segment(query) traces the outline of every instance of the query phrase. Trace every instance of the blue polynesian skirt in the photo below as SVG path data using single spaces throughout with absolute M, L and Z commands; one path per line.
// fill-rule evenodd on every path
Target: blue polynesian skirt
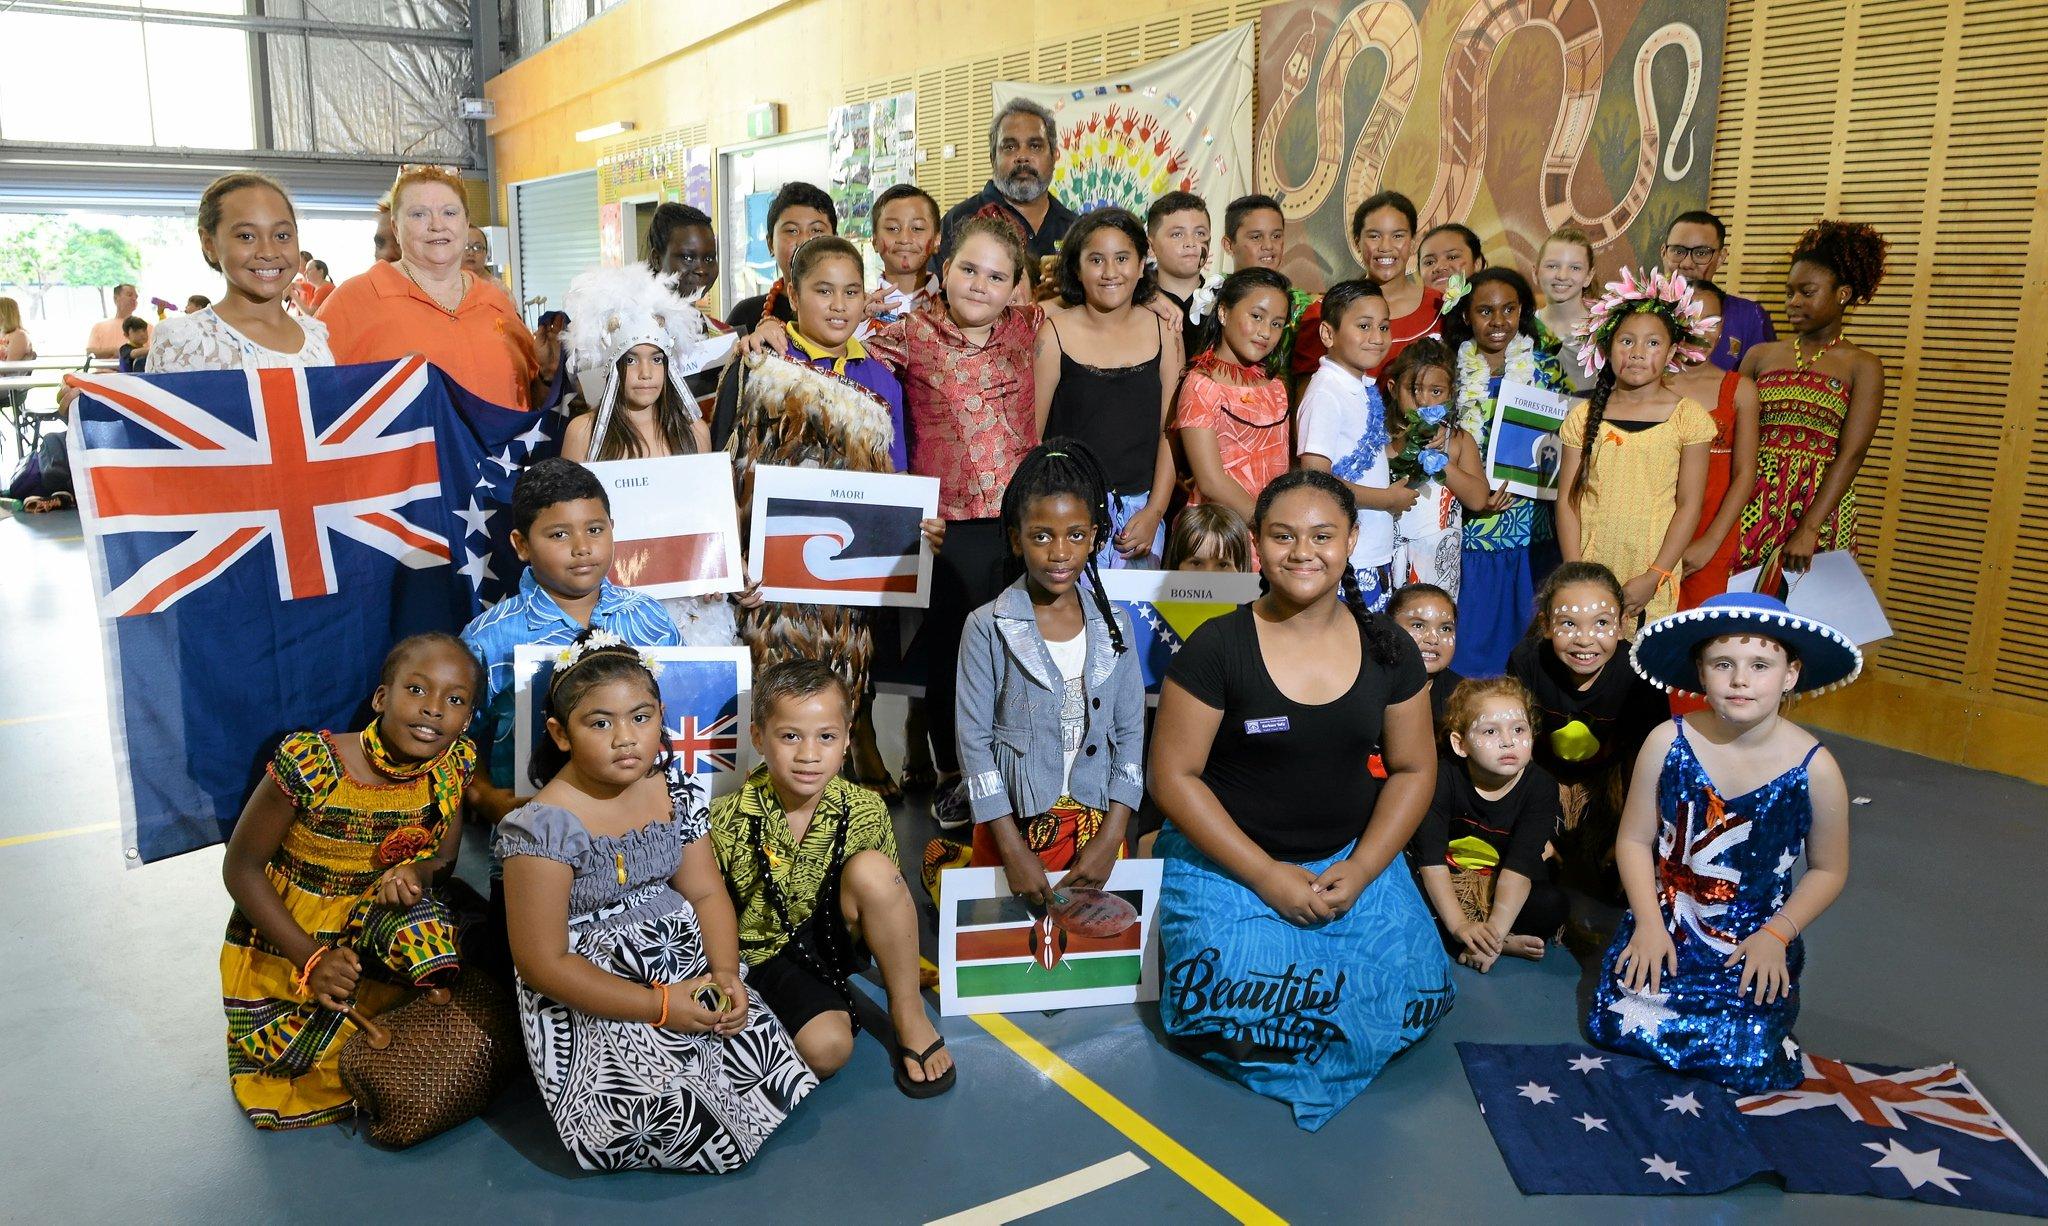
M 1160 1007 L 1163 1026 L 1182 1049 L 1255 1092 L 1291 1105 L 1298 1127 L 1315 1132 L 1369 1085 L 1393 1057 L 1422 1038 L 1449 1011 L 1455 996 L 1448 957 L 1411 876 L 1397 859 L 1366 888 L 1350 911 L 1328 924 L 1306 929 L 1290 923 L 1168 824 L 1158 839 L 1157 853 L 1165 860 L 1159 912 L 1164 972 Z M 1350 853 L 1349 845 L 1335 855 L 1301 866 L 1316 874 Z

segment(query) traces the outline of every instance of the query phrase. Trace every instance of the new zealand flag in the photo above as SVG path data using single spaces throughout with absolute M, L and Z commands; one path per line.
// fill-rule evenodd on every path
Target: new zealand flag
M 104 635 L 127 861 L 144 864 L 224 841 L 271 751 L 288 731 L 360 727 L 385 654 L 397 638 L 425 630 L 455 631 L 518 580 L 518 564 L 506 543 L 512 482 L 521 466 L 554 446 L 553 414 L 514 412 L 478 399 L 418 356 L 382 365 L 79 378 L 69 446 Z

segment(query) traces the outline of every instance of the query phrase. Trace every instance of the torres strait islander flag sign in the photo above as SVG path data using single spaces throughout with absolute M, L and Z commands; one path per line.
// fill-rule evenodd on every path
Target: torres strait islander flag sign
M 725 452 L 586 464 L 605 486 L 610 500 L 616 542 L 610 580 L 658 599 L 734 592 L 742 589 L 739 525 L 734 502 L 731 459 Z
M 1259 596 L 1258 578 L 1255 574 L 1134 570 L 1099 571 L 1104 593 L 1130 616 L 1136 636 L 1136 646 L 1147 693 L 1156 696 L 1173 658 L 1198 626 Z
M 932 555 L 922 540 L 920 521 L 936 515 L 939 484 L 937 478 L 761 465 L 754 473 L 748 577 L 761 583 L 764 599 L 802 603 L 923 608 L 928 604 Z
M 1044 922 L 1026 903 L 1011 894 L 1000 868 L 949 869 L 940 873 L 940 990 L 942 1015 L 1060 1009 L 1156 1000 L 1159 994 L 1156 919 L 1162 862 L 1151 858 L 1118 861 L 1106 888 L 1135 907 L 1139 920 L 1117 936 L 1095 937 L 1072 932 Z M 1064 874 L 1051 874 L 1048 879 L 1056 886 Z

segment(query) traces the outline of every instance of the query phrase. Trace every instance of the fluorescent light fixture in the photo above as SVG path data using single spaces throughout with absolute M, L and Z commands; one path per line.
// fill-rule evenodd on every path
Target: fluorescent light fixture
M 581 130 L 575 133 L 575 140 L 579 142 L 589 142 L 601 140 L 620 135 L 633 130 L 636 125 L 631 121 L 613 121 L 597 126 Z

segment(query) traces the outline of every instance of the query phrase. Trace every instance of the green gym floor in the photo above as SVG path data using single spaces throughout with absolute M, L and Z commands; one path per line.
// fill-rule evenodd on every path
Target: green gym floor
M 811 1096 L 744 1171 L 723 1177 L 581 1173 L 565 1155 L 530 1084 L 514 1089 L 481 1118 L 407 1152 L 382 1151 L 343 1127 L 267 1135 L 244 1122 L 226 1084 L 217 958 L 228 909 L 217 848 L 133 871 L 123 867 L 97 623 L 76 515 L 0 518 L 0 968 L 1 1220 L 25 1222 L 400 1221 L 924 1222 L 957 1214 L 969 1222 L 1211 1222 L 1239 1218 L 1309 1222 L 1963 1221 L 1960 1211 L 1869 1199 L 1788 1195 L 1761 1181 L 1715 1197 L 1523 1198 L 1510 1180 L 1467 1087 L 1454 1042 L 1565 1042 L 1578 1038 L 1583 970 L 1564 952 L 1481 976 L 1458 968 L 1459 1002 L 1438 1029 L 1317 1135 L 1297 1131 L 1286 1109 L 1215 1076 L 1163 1046 L 1152 1006 L 940 1021 L 961 1071 L 954 1093 L 917 1103 L 894 1090 L 885 1048 L 865 1034 L 848 1069 Z M 1954 1058 L 2022 1136 L 2048 1143 L 2048 1048 L 2039 1041 L 2048 953 L 2033 868 L 2048 861 L 2048 790 L 1830 735 L 1856 797 L 1852 878 L 1842 899 L 1811 933 L 1799 1036 L 1812 1049 L 1844 1059 L 1913 1066 Z M 919 808 L 898 806 L 899 845 L 913 859 L 933 830 Z M 902 700 L 883 699 L 884 752 L 900 760 Z M 465 876 L 481 871 L 482 844 L 464 849 Z

